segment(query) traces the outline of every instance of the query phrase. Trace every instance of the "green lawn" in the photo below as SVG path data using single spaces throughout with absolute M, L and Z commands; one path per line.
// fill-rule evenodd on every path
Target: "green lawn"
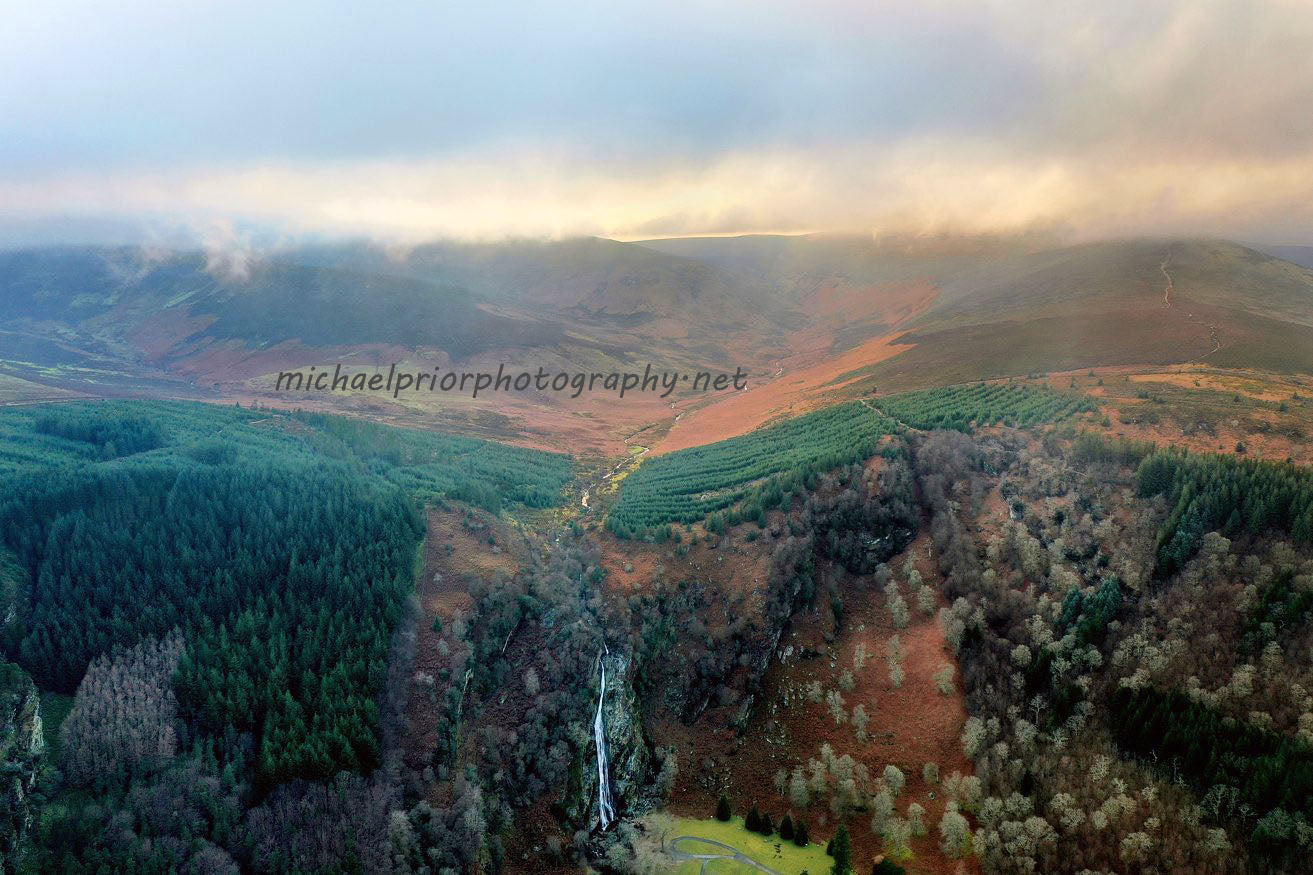
M 790 841 L 786 842 L 775 835 L 768 838 L 745 830 L 742 817 L 735 817 L 727 824 L 714 819 L 674 818 L 674 825 L 669 834 L 669 840 L 681 836 L 710 839 L 730 846 L 759 863 L 786 875 L 830 875 L 833 860 L 825 852 L 825 845 L 814 843 L 805 848 L 799 848 Z M 760 870 L 728 859 L 709 862 L 706 871 L 711 875 L 760 875 Z M 689 841 L 678 843 L 679 850 L 695 853 L 731 853 L 717 846 Z M 697 875 L 701 870 L 701 861 L 685 860 L 670 870 L 679 875 Z M 667 847 L 673 847 L 668 839 Z

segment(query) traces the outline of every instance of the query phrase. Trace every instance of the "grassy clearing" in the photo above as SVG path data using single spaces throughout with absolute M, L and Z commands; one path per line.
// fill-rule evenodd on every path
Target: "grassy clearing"
M 825 845 L 814 843 L 803 849 L 774 835 L 768 838 L 746 830 L 741 817 L 734 817 L 727 823 L 712 819 L 674 818 L 666 846 L 671 847 L 670 840 L 682 836 L 710 840 L 734 847 L 741 853 L 761 864 L 786 875 L 828 875 L 834 862 L 825 852 Z M 717 875 L 759 875 L 760 870 L 729 859 L 708 862 L 707 872 Z M 694 853 L 731 853 L 715 845 L 681 841 L 679 849 Z M 670 869 L 679 875 L 697 875 L 701 870 L 701 860 L 685 860 Z
M 12 374 L 0 373 L 0 402 L 24 401 L 37 399 L 58 398 L 69 394 L 65 390 L 49 387 L 23 379 Z
M 1305 437 L 1313 401 L 1280 383 L 1271 383 L 1265 393 L 1260 380 L 1218 377 L 1191 380 L 1188 375 L 1155 380 L 1152 374 L 1132 378 L 1110 379 L 1106 385 L 1107 403 L 1113 406 L 1120 421 L 1128 424 L 1156 426 L 1164 423 L 1179 428 L 1187 436 L 1195 433 L 1216 434 L 1221 426 L 1235 422 L 1235 428 L 1248 433 L 1279 434 L 1297 442 Z M 1277 401 L 1256 397 L 1260 393 L 1278 396 Z
M 40 700 L 44 739 L 47 745 L 47 762 L 59 763 L 61 746 L 60 739 L 60 729 L 72 708 L 74 700 L 74 696 L 47 691 L 41 691 Z

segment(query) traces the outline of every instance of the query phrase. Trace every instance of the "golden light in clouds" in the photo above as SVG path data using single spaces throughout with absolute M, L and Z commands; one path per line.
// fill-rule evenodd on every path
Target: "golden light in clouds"
M 506 156 L 437 161 L 331 163 L 318 166 L 273 165 L 231 170 L 180 171 L 0 184 L 0 197 L 11 209 L 43 213 L 58 209 L 88 215 L 129 212 L 168 221 L 238 216 L 294 232 L 324 231 L 410 242 L 437 237 L 478 240 L 511 237 L 561 237 L 590 234 L 620 238 L 735 233 L 871 229 L 901 233 L 1001 233 L 1050 230 L 1085 236 L 1150 233 L 1278 234 L 1313 225 L 1313 158 L 1300 156 L 1263 160 L 1212 159 L 1135 161 L 1096 156 L 1012 158 L 989 146 L 925 140 L 890 147 L 833 147 L 820 152 L 742 152 L 702 165 L 618 172 L 558 158 Z

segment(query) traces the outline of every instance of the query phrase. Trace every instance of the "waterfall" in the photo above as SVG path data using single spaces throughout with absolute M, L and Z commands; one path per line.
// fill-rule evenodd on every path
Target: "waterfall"
M 603 708 L 606 692 L 605 656 L 610 653 L 604 647 L 604 652 L 599 658 L 601 669 L 601 683 L 598 704 L 593 727 L 597 756 L 599 817 L 601 829 L 605 830 L 615 819 L 609 776 L 608 756 L 603 715 Z

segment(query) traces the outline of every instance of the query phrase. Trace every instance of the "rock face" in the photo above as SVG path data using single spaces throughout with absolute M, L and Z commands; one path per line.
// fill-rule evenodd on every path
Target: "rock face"
M 0 871 L 14 871 L 14 861 L 20 853 L 33 820 L 33 814 L 29 797 L 35 785 L 45 747 L 38 691 L 30 677 L 14 664 L 0 662 L 0 862 Z
M 640 803 L 644 788 L 648 785 L 651 754 L 643 732 L 638 701 L 631 686 L 627 659 L 619 654 L 604 655 L 607 676 L 606 695 L 602 710 L 608 754 L 612 793 L 617 816 L 632 814 Z M 599 825 L 598 772 L 591 732 L 593 712 L 588 714 L 589 740 L 573 770 L 570 784 L 561 803 L 567 819 L 578 827 L 591 831 Z M 600 682 L 600 671 L 595 671 L 591 681 L 594 711 Z

